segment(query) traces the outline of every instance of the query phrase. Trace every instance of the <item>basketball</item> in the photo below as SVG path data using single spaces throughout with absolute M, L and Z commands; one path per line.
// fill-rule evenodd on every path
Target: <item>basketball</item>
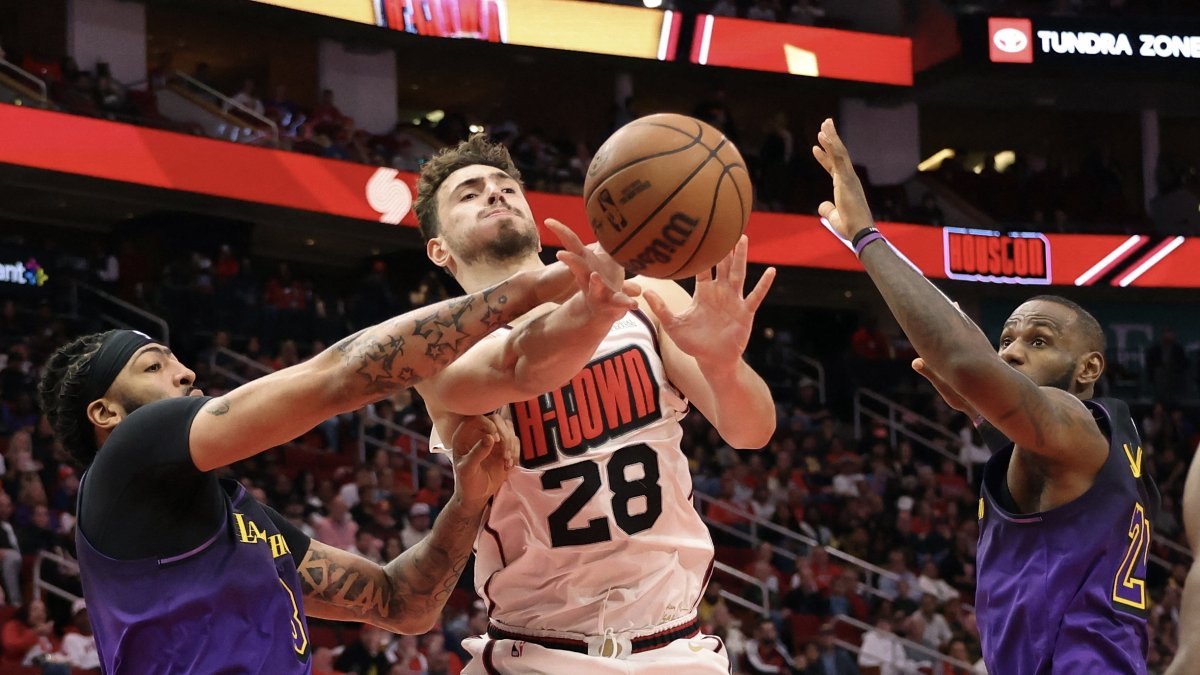
M 730 252 L 743 233 L 752 208 L 752 188 L 747 169 L 739 151 L 720 131 L 699 120 L 679 114 L 657 114 L 635 120 L 618 130 L 597 151 L 586 175 L 583 193 L 588 219 L 603 249 L 630 272 L 657 278 L 679 279 L 693 276 L 715 265 Z

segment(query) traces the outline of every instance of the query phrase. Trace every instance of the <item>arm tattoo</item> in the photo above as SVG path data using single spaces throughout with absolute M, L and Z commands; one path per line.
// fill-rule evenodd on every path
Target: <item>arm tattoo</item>
M 427 537 L 383 567 L 354 555 L 340 552 L 330 555 L 318 547 L 312 547 L 298 569 L 305 601 L 321 605 L 326 618 L 356 619 L 401 631 L 424 625 L 438 616 L 456 585 L 468 559 L 482 514 L 465 511 L 452 502 L 444 511 Z
M 453 299 L 403 315 L 359 332 L 340 341 L 331 348 L 355 372 L 361 376 L 362 394 L 383 395 L 414 384 L 435 374 L 493 330 L 533 307 L 535 300 L 531 291 L 518 292 L 511 279 L 477 293 Z
M 222 416 L 230 411 L 230 406 L 227 400 L 222 398 L 215 402 L 215 405 L 207 409 L 208 414 L 215 416 Z

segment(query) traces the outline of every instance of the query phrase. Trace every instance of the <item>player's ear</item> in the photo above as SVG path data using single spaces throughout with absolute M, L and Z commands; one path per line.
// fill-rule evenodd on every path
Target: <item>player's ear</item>
M 453 261 L 452 256 L 443 238 L 439 236 L 429 239 L 426 244 L 427 256 L 435 265 L 444 268 L 451 268 Z M 448 270 L 453 274 L 453 269 Z
M 1097 351 L 1086 353 L 1080 360 L 1076 368 L 1076 373 L 1075 377 L 1076 381 L 1084 387 L 1094 384 L 1102 375 L 1106 364 L 1103 354 Z
M 86 414 L 90 422 L 95 426 L 101 429 L 111 430 L 124 418 L 124 410 L 114 403 L 105 398 L 101 398 L 90 403 L 86 409 Z

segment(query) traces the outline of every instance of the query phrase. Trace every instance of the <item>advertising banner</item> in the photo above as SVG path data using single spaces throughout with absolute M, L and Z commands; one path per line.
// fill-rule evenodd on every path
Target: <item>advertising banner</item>
M 913 82 L 912 43 L 909 38 L 708 15 L 699 15 L 691 54 L 693 63 L 793 74 L 801 76 L 831 78 L 897 85 L 911 86 Z
M 411 209 L 417 175 L 396 170 L 242 145 L 107 121 L 9 105 L 0 105 L 0 163 L 326 214 L 334 216 L 412 227 L 417 224 Z M 969 228 L 946 228 L 898 223 L 879 223 L 879 228 L 915 266 L 930 278 L 1007 284 L 1200 288 L 1200 238 L 1008 232 Z M 861 272 L 861 267 L 847 243 L 832 234 L 817 216 L 754 211 L 749 221 L 750 259 L 757 263 Z M 558 218 L 588 241 L 594 240 L 579 196 L 531 192 L 526 195 L 536 218 Z M 3 278 L 24 279 L 38 268 L 16 259 L 0 259 Z

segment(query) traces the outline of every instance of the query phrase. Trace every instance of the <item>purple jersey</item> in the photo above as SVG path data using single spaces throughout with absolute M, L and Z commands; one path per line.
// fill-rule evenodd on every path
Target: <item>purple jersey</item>
M 226 673 L 303 674 L 311 673 L 310 648 L 298 572 L 286 541 L 262 506 L 235 481 L 221 480 L 227 519 L 208 541 L 190 552 L 169 558 L 117 561 L 96 551 L 77 527 L 76 539 L 83 585 L 103 672 L 110 674 Z
M 986 464 L 979 508 L 980 531 L 976 607 L 984 657 L 989 672 L 1004 675 L 1146 673 L 1145 657 L 1148 645 L 1146 618 L 1149 598 L 1144 584 L 1153 515 L 1159 505 L 1157 491 L 1150 476 L 1143 474 L 1143 452 L 1126 404 L 1110 398 L 1084 402 L 1110 440 L 1109 456 L 1089 490 L 1071 502 L 1043 513 L 1013 514 L 1001 506 L 1009 502 L 1006 480 L 1013 445 L 1006 442 Z

